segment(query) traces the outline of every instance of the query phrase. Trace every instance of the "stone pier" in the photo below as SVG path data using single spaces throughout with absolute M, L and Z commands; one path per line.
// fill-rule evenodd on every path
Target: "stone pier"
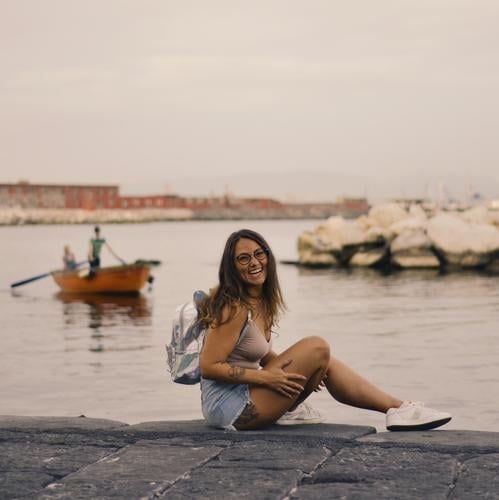
M 439 430 L 399 433 L 378 433 L 371 427 L 325 424 L 283 427 L 273 426 L 261 431 L 229 432 L 209 428 L 201 421 L 148 422 L 135 425 L 114 421 L 81 417 L 36 417 L 2 416 L 0 420 L 0 498 L 69 499 L 163 498 L 168 499 L 380 499 L 499 499 L 499 433 L 458 430 Z

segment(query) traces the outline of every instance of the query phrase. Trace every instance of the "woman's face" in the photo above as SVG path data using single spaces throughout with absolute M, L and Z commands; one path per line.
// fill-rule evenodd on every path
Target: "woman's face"
M 240 238 L 235 246 L 235 264 L 241 278 L 244 282 L 251 286 L 260 287 L 264 284 L 267 276 L 267 268 L 268 262 L 267 251 L 254 241 L 246 238 Z

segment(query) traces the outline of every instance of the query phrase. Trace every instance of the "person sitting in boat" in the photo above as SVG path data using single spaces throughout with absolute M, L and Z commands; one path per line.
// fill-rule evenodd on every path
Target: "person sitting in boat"
M 231 234 L 226 242 L 219 269 L 219 283 L 200 304 L 200 319 L 207 330 L 200 357 L 202 413 L 210 426 L 235 430 L 258 429 L 279 421 L 289 410 L 293 411 L 315 390 L 325 387 L 334 399 L 347 405 L 385 413 L 387 430 L 419 430 L 439 427 L 452 419 L 450 414 L 425 407 L 422 403 L 402 400 L 383 391 L 356 373 L 344 363 L 331 355 L 329 344 L 320 336 L 306 336 L 278 355 L 272 348 L 272 331 L 285 307 L 278 279 L 274 254 L 263 237 L 252 230 L 243 229 Z
M 74 254 L 73 253 L 69 245 L 65 245 L 64 248 L 63 259 L 64 269 L 67 270 L 72 270 L 76 269 L 77 265 Z
M 118 257 L 104 238 L 101 238 L 99 226 L 95 226 L 94 231 L 94 237 L 90 241 L 88 255 L 88 259 L 90 266 L 91 270 L 93 270 L 100 267 L 101 261 L 100 257 L 102 248 L 105 245 L 112 255 L 120 261 L 123 262 L 121 258 Z

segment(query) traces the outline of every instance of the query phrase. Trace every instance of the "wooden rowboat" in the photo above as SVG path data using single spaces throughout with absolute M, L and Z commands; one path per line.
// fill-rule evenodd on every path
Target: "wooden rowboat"
M 90 273 L 88 269 L 80 270 L 66 270 L 53 272 L 52 276 L 57 285 L 65 292 L 76 293 L 137 293 L 144 287 L 150 276 L 150 265 L 142 262 L 133 264 L 99 268 Z

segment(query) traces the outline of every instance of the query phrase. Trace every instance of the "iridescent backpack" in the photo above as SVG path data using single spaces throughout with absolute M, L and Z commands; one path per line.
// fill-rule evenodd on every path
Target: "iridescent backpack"
M 207 296 L 205 292 L 198 290 L 194 292 L 192 300 L 181 305 L 176 308 L 172 324 L 172 334 L 170 343 L 166 345 L 168 370 L 170 373 L 173 381 L 177 383 L 191 385 L 200 382 L 199 356 L 203 345 L 204 336 L 207 330 L 201 326 L 199 319 L 199 313 L 198 308 L 203 299 Z

